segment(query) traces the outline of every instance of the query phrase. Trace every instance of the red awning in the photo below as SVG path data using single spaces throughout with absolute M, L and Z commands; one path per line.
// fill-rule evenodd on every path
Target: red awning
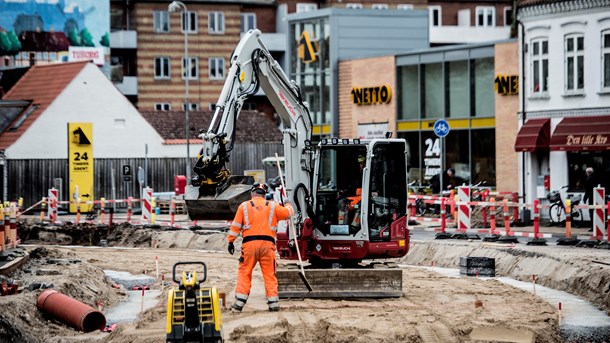
M 588 116 L 586 117 L 566 117 L 558 124 L 552 135 L 550 143 L 550 150 L 557 151 L 582 151 L 605 150 L 610 150 L 610 116 Z
M 539 150 L 549 150 L 550 132 L 550 118 L 545 118 L 543 119 L 528 119 L 518 132 L 515 144 L 515 151 L 520 152 L 529 152 Z

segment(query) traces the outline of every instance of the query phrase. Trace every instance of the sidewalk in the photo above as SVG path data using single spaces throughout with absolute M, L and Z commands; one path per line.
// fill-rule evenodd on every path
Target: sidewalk
M 539 229 L 539 233 L 543 235 L 543 237 L 549 237 L 566 238 L 566 231 L 565 226 L 549 226 L 548 223 L 542 223 Z M 441 232 L 440 222 L 418 221 L 418 225 L 409 225 L 410 229 Z M 572 237 L 577 237 L 580 239 L 588 239 L 594 234 L 590 230 L 590 223 L 585 223 L 587 227 L 572 227 L 571 232 Z M 533 237 L 534 229 L 533 224 L 528 226 L 510 226 L 510 232 L 517 233 L 513 236 Z M 469 232 L 482 234 L 489 232 L 489 228 L 477 227 L 479 228 L 472 228 L 466 232 Z M 457 231 L 455 226 L 452 222 L 447 224 L 446 232 L 453 232 Z M 502 222 L 502 226 L 496 225 L 496 231 L 499 231 L 500 236 L 505 234 L 505 228 Z M 524 233 L 524 235 L 517 234 L 519 233 Z

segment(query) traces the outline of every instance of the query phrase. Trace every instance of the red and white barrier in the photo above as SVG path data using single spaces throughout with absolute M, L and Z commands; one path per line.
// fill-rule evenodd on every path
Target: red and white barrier
M 605 236 L 604 206 L 605 200 L 605 188 L 601 187 L 595 187 L 593 190 L 593 203 L 594 207 L 593 230 L 593 236 L 598 239 L 600 239 Z
M 52 222 L 50 223 L 54 223 L 57 221 L 58 211 L 58 190 L 54 188 L 48 190 L 48 205 L 49 203 L 48 219 Z
M 142 215 L 142 220 L 146 222 L 148 222 L 152 221 L 152 210 L 153 212 L 152 203 L 152 197 L 153 189 L 148 187 L 147 187 L 143 189 Z
M 470 187 L 466 186 L 459 186 L 458 189 L 458 231 L 463 230 L 469 230 L 471 227 L 471 209 L 468 204 L 470 201 Z

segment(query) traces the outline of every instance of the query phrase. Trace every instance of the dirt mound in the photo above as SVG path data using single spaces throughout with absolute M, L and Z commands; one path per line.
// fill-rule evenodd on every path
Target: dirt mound
M 91 224 L 85 223 L 77 225 L 67 223 L 63 225 L 20 224 L 19 233 L 23 242 L 29 244 L 51 244 L 97 246 L 102 245 L 128 247 L 183 248 L 190 248 L 207 250 L 224 251 L 226 247 L 226 233 L 210 230 L 169 229 L 165 227 L 144 225 L 133 225 L 126 223 L 113 226 Z
M 95 308 L 99 302 L 106 306 L 111 306 L 115 304 L 124 296 L 123 292 L 114 288 L 107 282 L 102 270 L 86 262 L 76 258 L 74 254 L 62 252 L 52 248 L 40 247 L 31 251 L 30 260 L 23 268 L 10 275 L 9 278 L 19 283 L 24 289 L 20 294 L 0 297 L 0 342 L 52 342 L 54 338 L 72 336 L 79 333 L 52 318 L 45 317 L 36 307 L 37 298 L 44 291 L 37 285 L 44 284 L 60 292 Z

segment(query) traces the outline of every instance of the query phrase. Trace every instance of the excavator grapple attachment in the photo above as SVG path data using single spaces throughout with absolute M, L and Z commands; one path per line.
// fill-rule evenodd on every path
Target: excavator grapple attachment
M 299 269 L 280 269 L 275 272 L 278 280 L 278 290 L 280 298 L 389 298 L 402 296 L 402 270 L 395 268 L 388 268 L 380 269 L 376 268 L 364 269 L 353 268 L 355 269 L 305 269 L 305 274 L 313 290 L 309 291 L 298 274 Z
M 239 205 L 243 202 L 251 198 L 250 191 L 255 179 L 251 176 L 241 176 L 235 175 L 229 177 L 223 184 L 215 189 L 215 193 L 211 194 L 204 193 L 204 186 L 197 187 L 191 185 L 187 187 L 184 197 L 189 216 L 191 220 L 229 220 L 233 219 Z

